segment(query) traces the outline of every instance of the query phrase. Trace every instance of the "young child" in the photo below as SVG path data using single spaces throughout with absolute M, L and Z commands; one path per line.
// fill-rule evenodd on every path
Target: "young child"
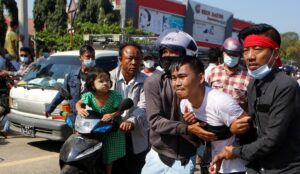
M 109 72 L 105 71 L 100 68 L 96 68 L 88 74 L 86 84 L 86 88 L 88 92 L 84 93 L 81 99 L 76 104 L 76 108 L 79 116 L 87 116 L 88 114 L 85 109 L 81 107 L 83 103 L 97 112 L 104 114 L 100 121 L 110 121 L 113 117 L 116 122 L 121 122 L 120 113 L 115 113 L 122 99 L 122 95 L 113 90 L 110 90 L 111 86 L 110 76 Z M 106 166 L 106 174 L 111 174 L 113 161 L 125 156 L 125 134 L 119 130 L 116 131 L 105 133 L 101 137 L 103 144 L 102 161 Z
M 198 120 L 206 123 L 210 128 L 221 131 L 221 133 L 210 131 L 217 135 L 218 139 L 211 142 L 212 156 L 216 155 L 219 152 L 223 151 L 225 146 L 235 143 L 235 134 L 244 133 L 249 127 L 248 122 L 250 118 L 232 97 L 215 89 L 205 86 L 204 71 L 203 65 L 199 59 L 187 57 L 178 62 L 173 64 L 171 68 L 172 72 L 172 77 L 171 75 L 173 89 L 177 96 L 181 99 L 180 106 L 181 112 L 183 113 L 184 120 L 189 124 L 186 129 L 191 130 L 194 126 L 199 126 Z M 231 160 L 224 160 L 218 173 L 245 173 L 245 161 L 239 158 Z M 201 138 L 206 140 L 205 133 L 189 131 Z

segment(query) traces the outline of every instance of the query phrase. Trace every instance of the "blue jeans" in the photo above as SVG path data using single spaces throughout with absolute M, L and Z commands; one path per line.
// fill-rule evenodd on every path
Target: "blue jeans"
M 188 174 L 192 174 L 194 173 L 195 163 L 195 156 L 191 157 L 189 161 L 186 165 L 182 166 L 180 160 L 175 160 L 174 164 L 170 167 L 164 164 L 160 159 L 157 152 L 155 150 L 151 149 L 148 153 L 146 157 L 146 162 L 143 168 L 141 173 L 144 174 Z
M 1 129 L 3 125 L 3 129 L 1 130 L 0 131 L 5 132 L 9 132 L 10 128 L 10 123 L 7 118 L 7 116 L 4 116 L 3 120 L 1 120 L 0 127 Z

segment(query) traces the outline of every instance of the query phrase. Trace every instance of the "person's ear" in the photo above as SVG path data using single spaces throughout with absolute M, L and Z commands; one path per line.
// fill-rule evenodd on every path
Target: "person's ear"
M 205 78 L 204 73 L 199 73 L 198 77 L 199 79 L 199 84 L 204 84 L 205 82 Z
M 274 49 L 274 55 L 275 59 L 278 59 L 280 56 L 280 50 L 281 49 L 278 48 Z

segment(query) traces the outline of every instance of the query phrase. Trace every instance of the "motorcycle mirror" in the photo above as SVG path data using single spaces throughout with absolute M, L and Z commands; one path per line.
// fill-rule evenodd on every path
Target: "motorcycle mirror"
M 123 100 L 122 100 L 118 108 L 118 112 L 122 112 L 132 107 L 134 104 L 132 100 L 133 99 L 127 98 Z

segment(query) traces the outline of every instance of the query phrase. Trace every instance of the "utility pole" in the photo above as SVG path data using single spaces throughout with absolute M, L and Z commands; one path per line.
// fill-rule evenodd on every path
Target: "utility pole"
M 77 2 L 78 4 L 77 0 L 71 0 L 68 7 L 67 14 L 68 12 L 68 17 L 70 20 L 69 26 L 68 29 L 70 36 L 70 50 L 72 50 L 73 46 L 73 36 L 74 30 L 73 26 L 77 10 Z
M 19 44 L 19 48 L 23 47 L 21 46 L 27 46 L 27 48 L 29 44 L 28 37 L 28 6 L 27 0 L 20 0 L 18 4 L 18 11 L 19 29 L 20 39 Z

